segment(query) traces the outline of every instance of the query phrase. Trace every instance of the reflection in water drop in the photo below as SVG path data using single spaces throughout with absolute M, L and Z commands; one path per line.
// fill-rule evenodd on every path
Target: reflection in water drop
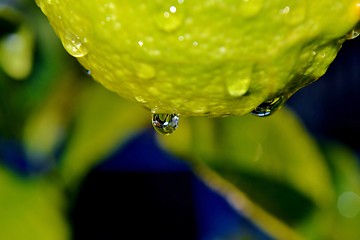
M 168 135 L 172 133 L 177 129 L 179 120 L 179 116 L 176 114 L 152 114 L 152 124 L 154 128 L 158 133 Z
M 352 30 L 346 35 L 346 39 L 350 40 L 353 39 L 354 39 L 360 35 L 360 24 L 357 24 L 359 25 Z
M 84 44 L 85 40 L 81 40 L 80 37 L 72 35 L 73 34 L 68 34 L 62 41 L 64 47 L 69 54 L 75 57 L 84 57 L 88 52 L 88 50 Z
M 275 112 L 277 110 L 281 108 L 285 101 L 285 97 L 283 96 L 279 96 L 281 97 L 277 97 L 271 100 L 265 101 L 265 102 L 261 104 L 252 111 L 252 115 L 253 114 L 257 116 L 262 117 L 268 116 Z

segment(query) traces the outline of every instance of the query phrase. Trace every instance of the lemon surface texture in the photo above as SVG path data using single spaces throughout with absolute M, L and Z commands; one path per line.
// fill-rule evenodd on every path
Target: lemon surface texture
M 260 105 L 260 111 L 266 112 L 268 106 L 276 107 L 299 89 L 322 76 L 335 57 L 345 39 L 358 36 L 357 25 L 360 18 L 360 0 L 354 0 L 229 0 L 154 0 L 150 1 L 128 0 L 35 0 L 62 41 L 64 48 L 82 64 L 91 74 L 94 79 L 126 99 L 139 102 L 155 113 L 175 113 L 184 116 L 207 116 L 242 115 L 254 110 Z

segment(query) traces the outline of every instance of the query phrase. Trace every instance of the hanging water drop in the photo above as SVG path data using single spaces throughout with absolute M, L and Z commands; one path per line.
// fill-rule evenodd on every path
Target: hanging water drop
M 251 113 L 255 115 L 260 117 L 264 117 L 268 116 L 272 114 L 277 110 L 281 108 L 285 101 L 285 97 L 283 96 L 279 96 L 281 97 L 277 97 L 271 100 L 266 101 L 261 104 L 252 111 Z
M 349 40 L 354 39 L 360 35 L 360 24 L 358 24 L 357 27 L 356 27 L 352 30 L 346 35 L 346 39 Z
M 179 117 L 178 114 L 154 114 L 156 113 L 152 114 L 152 124 L 154 128 L 158 133 L 168 135 L 172 133 L 177 129 L 179 121 Z
M 74 57 L 83 57 L 88 54 L 88 50 L 84 44 L 86 41 L 87 40 L 82 40 L 79 36 L 75 36 L 71 34 L 67 34 L 62 41 L 64 47 L 68 53 Z

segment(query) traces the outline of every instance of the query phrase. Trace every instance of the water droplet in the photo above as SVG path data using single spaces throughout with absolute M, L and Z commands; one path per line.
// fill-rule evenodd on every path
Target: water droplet
M 354 39 L 360 35 L 360 24 L 357 25 L 357 26 L 346 35 L 346 39 L 350 40 L 353 39 Z
M 166 32 L 170 32 L 174 31 L 178 28 L 179 28 L 182 23 L 183 19 L 179 11 L 175 6 L 171 6 L 168 10 L 159 15 L 159 16 L 157 19 L 157 26 L 161 29 Z
M 78 36 L 76 36 L 72 34 L 68 34 L 63 38 L 62 42 L 64 47 L 69 54 L 75 57 L 83 57 L 88 54 L 88 50 L 84 44 L 86 41 L 86 39 L 82 39 Z
M 156 75 L 156 70 L 151 66 L 147 64 L 143 63 L 140 63 L 135 66 L 136 70 L 136 74 L 139 78 L 146 79 L 151 79 L 155 77 Z
M 251 113 L 257 116 L 262 117 L 268 116 L 272 114 L 277 110 L 281 108 L 285 101 L 286 100 L 284 96 L 280 96 L 270 100 L 268 100 L 264 102 L 254 109 Z
M 284 8 L 280 10 L 280 14 L 288 14 L 290 12 L 290 8 L 291 7 L 288 6 L 284 7 Z
M 263 0 L 242 0 L 239 4 L 239 9 L 238 9 L 240 14 L 245 17 L 251 17 L 257 15 L 261 10 L 263 6 Z
M 171 6 L 170 8 L 170 12 L 173 13 L 175 13 L 177 10 L 175 6 Z
M 296 25 L 297 25 L 302 22 L 306 19 L 308 9 L 307 8 L 307 4 L 302 1 L 294 0 L 287 0 L 287 5 L 282 8 L 279 12 L 284 18 L 284 23 L 291 26 Z
M 244 95 L 249 89 L 251 83 L 252 77 L 252 68 L 250 67 L 247 68 L 245 67 L 236 74 L 236 76 L 233 76 L 226 79 L 226 85 L 229 95 L 233 97 L 240 97 Z
M 147 101 L 141 96 L 135 96 L 136 101 L 138 101 L 140 103 L 146 103 Z
M 92 75 L 92 74 L 91 70 L 85 69 L 84 68 L 84 72 L 86 75 L 91 77 Z
M 158 133 L 168 135 L 172 133 L 177 129 L 179 121 L 179 116 L 176 114 L 158 114 L 154 113 L 153 115 L 152 113 L 152 124 L 154 128 Z

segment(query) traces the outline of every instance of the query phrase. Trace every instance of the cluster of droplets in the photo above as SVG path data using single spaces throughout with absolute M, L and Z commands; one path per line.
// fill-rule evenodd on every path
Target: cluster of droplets
M 153 113 L 152 116 L 152 123 L 153 127 L 158 133 L 168 135 L 172 133 L 177 129 L 179 122 L 179 115 L 177 114 L 161 114 Z
M 172 133 L 177 129 L 179 122 L 179 115 L 174 113 L 170 114 L 161 114 L 153 113 L 152 116 L 152 125 L 155 130 L 159 133 L 161 134 L 168 135 Z M 273 99 L 264 102 L 254 109 L 251 113 L 259 117 L 264 117 L 269 116 L 275 112 L 282 107 L 286 100 L 285 96 L 280 96 Z

